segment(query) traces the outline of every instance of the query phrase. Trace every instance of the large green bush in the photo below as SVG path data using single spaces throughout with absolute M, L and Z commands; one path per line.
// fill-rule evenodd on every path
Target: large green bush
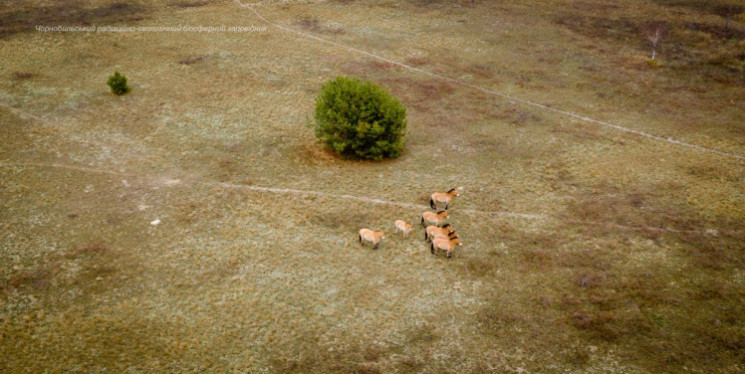
M 355 158 L 379 160 L 401 156 L 406 126 L 406 109 L 401 103 L 378 85 L 354 78 L 338 77 L 323 85 L 321 92 L 316 99 L 315 116 L 315 124 L 310 125 L 314 130 L 316 135 L 325 146 L 333 150 L 343 158 Z

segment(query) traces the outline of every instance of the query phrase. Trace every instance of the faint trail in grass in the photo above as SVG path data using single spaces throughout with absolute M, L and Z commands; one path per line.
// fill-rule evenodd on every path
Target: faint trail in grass
M 303 196 L 315 196 L 333 199 L 342 199 L 380 205 L 394 206 L 428 211 L 430 209 L 427 205 L 393 201 L 345 194 L 339 195 L 319 191 L 236 184 L 221 182 L 201 181 L 190 177 L 176 178 L 135 173 L 129 173 L 95 168 L 54 163 L 24 163 L 4 162 L 0 161 L 0 166 L 32 167 L 47 168 L 59 168 L 97 174 L 104 174 L 144 179 L 149 183 L 153 184 L 152 188 L 199 185 L 232 189 L 237 189 Z M 721 231 L 714 229 L 688 230 L 680 230 L 668 228 L 643 226 L 629 226 L 611 222 L 587 221 L 570 219 L 542 214 L 523 213 L 506 211 L 489 211 L 474 209 L 459 209 L 458 212 L 494 216 L 498 216 L 532 220 L 548 220 L 561 221 L 581 225 L 604 226 L 620 230 L 654 232 L 689 233 L 698 233 L 715 234 Z
M 397 206 L 401 207 L 419 209 L 423 211 L 429 211 L 430 207 L 426 205 L 392 201 L 373 198 L 350 195 L 346 194 L 338 195 L 321 192 L 317 191 L 266 187 L 214 182 L 199 182 L 202 184 L 211 185 L 215 185 L 227 188 L 247 189 L 261 191 L 290 194 L 303 195 L 311 195 L 330 198 L 337 198 L 375 204 L 382 205 Z M 469 213 L 474 213 L 498 215 L 507 216 L 530 219 L 546 219 L 551 217 L 540 214 L 519 213 L 503 211 L 483 211 L 468 209 L 459 210 L 459 211 Z
M 2 107 L 14 114 L 20 117 L 26 117 L 52 128 L 62 128 L 57 124 L 47 119 L 21 110 L 3 103 L 0 103 L 0 107 Z M 112 147 L 108 144 L 100 142 L 88 140 L 74 139 L 69 140 L 80 143 L 99 147 L 107 151 L 110 151 Z M 138 154 L 132 153 L 128 151 L 120 149 L 116 149 L 116 153 L 121 153 L 140 160 L 146 160 L 143 156 Z
M 417 72 L 450 82 L 459 85 L 471 88 L 482 92 L 526 105 L 567 116 L 587 122 L 610 128 L 655 140 L 731 158 L 745 160 L 745 156 L 738 154 L 723 151 L 656 135 L 595 119 L 575 113 L 555 108 L 548 105 L 538 103 L 506 94 L 457 79 L 435 73 L 374 54 L 370 52 L 300 31 L 274 23 L 270 21 L 253 8 L 258 3 L 250 4 L 243 3 L 239 0 L 233 0 L 236 4 L 253 12 L 259 19 L 276 28 L 307 38 L 346 49 L 382 61 L 413 71 Z
M 178 185 L 182 183 L 180 179 L 163 176 L 156 176 L 139 173 L 114 171 L 114 170 L 62 164 L 58 163 L 24 163 L 4 162 L 0 161 L 0 166 L 30 167 L 39 168 L 53 168 L 62 169 L 94 174 L 102 174 L 115 176 L 133 178 L 129 180 L 134 180 L 138 179 L 142 180 L 146 183 L 151 184 L 153 189 L 158 189 L 161 187 L 170 187 Z M 128 180 L 121 180 L 126 187 L 130 187 Z
M 53 168 L 57 168 L 78 171 L 89 173 L 98 174 L 104 174 L 120 176 L 137 177 L 143 176 L 134 173 L 130 173 L 120 172 L 110 170 L 93 168 L 80 166 L 68 165 L 61 164 L 55 163 L 13 163 L 5 162 L 0 165 L 4 165 L 22 167 L 30 167 Z

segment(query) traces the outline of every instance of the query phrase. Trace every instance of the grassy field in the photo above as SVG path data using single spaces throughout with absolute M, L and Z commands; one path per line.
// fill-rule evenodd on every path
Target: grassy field
M 627 133 L 510 100 L 276 28 L 233 1 L 46 1 L 0 2 L 0 284 L 0 373 L 235 372 L 264 373 L 481 373 L 536 372 L 621 373 L 742 372 L 745 352 L 745 160 Z M 490 90 L 644 132 L 737 155 L 745 155 L 745 13 L 738 1 L 650 0 L 626 1 L 332 0 L 326 1 L 261 1 L 254 9 L 273 23 Z M 320 84 L 339 75 L 357 76 L 383 85 L 408 108 L 407 146 L 401 158 L 378 163 L 341 160 L 319 147 L 307 125 Z M 430 254 L 418 227 L 405 239 L 393 234 L 394 219 L 418 220 L 432 192 L 464 187 L 450 209 L 450 221 L 464 241 L 450 260 Z M 253 32 L 40 32 L 34 26 L 255 26 Z M 358 228 L 382 228 L 387 238 L 376 252 L 357 243 Z M 120 98 L 110 94 L 105 82 L 116 69 L 127 76 L 134 91 Z M 654 65 L 647 34 L 663 20 L 665 32 Z

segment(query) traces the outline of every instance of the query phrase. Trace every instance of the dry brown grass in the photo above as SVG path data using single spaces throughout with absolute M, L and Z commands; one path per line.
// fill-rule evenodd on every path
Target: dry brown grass
M 420 111 L 426 112 L 431 108 L 435 107 L 435 103 L 446 101 L 456 90 L 453 84 L 437 79 L 427 79 L 423 80 L 404 77 L 396 77 L 398 78 L 386 79 L 380 83 L 385 87 L 408 107 L 412 107 Z
M 17 80 L 25 80 L 34 78 L 36 75 L 36 74 L 28 72 L 14 72 L 13 74 L 13 78 Z
M 294 23 L 294 25 L 300 28 L 313 33 L 330 34 L 341 34 L 345 33 L 344 29 L 340 28 L 329 27 L 322 24 L 320 20 L 315 18 L 302 18 Z
M 38 1 L 0 8 L 13 33 L 5 34 L 0 101 L 37 118 L 0 107 L 0 263 L 0 372 L 239 372 L 368 373 L 621 372 L 742 371 L 743 340 L 743 163 L 630 135 L 521 105 L 271 28 L 261 33 L 48 34 L 25 32 L 21 19 L 126 23 L 136 25 L 262 25 L 232 2 L 178 2 L 163 0 L 117 8 L 116 4 Z M 372 1 L 297 3 L 276 1 L 263 4 L 258 11 L 278 23 L 501 92 L 657 134 L 743 154 L 743 109 L 730 103 L 743 95 L 736 70 L 705 61 L 724 55 L 738 61 L 740 40 L 722 41 L 723 16 L 694 2 L 553 5 L 543 2 L 380 3 Z M 305 125 L 320 84 L 343 73 L 382 83 L 408 106 L 408 143 L 403 157 L 379 163 L 343 161 L 319 147 Z M 394 219 L 417 220 L 433 191 L 464 185 L 463 195 L 452 204 L 450 220 L 464 242 L 449 260 L 431 255 L 418 228 L 405 239 L 392 234 Z M 656 69 L 646 67 L 647 46 L 636 30 L 664 14 L 671 29 Z M 104 80 L 116 68 L 126 74 L 136 90 L 121 99 L 109 94 Z M 376 252 L 357 243 L 356 232 L 361 226 L 384 229 L 388 237 Z M 247 187 L 272 187 L 324 192 L 320 195 L 262 191 Z M 422 206 L 377 204 L 340 195 L 374 198 Z M 496 213 L 506 212 L 542 214 L 534 217 Z M 53 73 L 63 61 L 66 74 Z
M 182 8 L 192 8 L 205 6 L 210 4 L 210 1 L 191 1 L 193 2 L 185 1 L 178 1 L 180 2 L 175 2 L 170 5 L 175 7 Z
M 105 2 L 108 4 L 93 3 L 87 1 L 66 0 L 43 5 L 25 4 L 21 6 L 0 8 L 2 15 L 0 23 L 1 28 L 0 37 L 8 37 L 20 32 L 36 32 L 35 26 L 85 26 L 137 21 L 143 20 L 147 10 L 140 4 L 135 4 L 119 2 Z
M 206 56 L 199 55 L 201 56 L 193 56 L 185 58 L 179 61 L 180 64 L 185 65 L 190 65 L 201 62 L 205 60 Z
M 2 289 L 3 293 L 6 293 L 24 288 L 25 287 L 32 287 L 39 290 L 46 288 L 49 284 L 49 279 L 54 276 L 54 269 L 44 268 L 36 268 L 38 269 L 25 270 L 12 276 L 8 279 L 4 280 Z

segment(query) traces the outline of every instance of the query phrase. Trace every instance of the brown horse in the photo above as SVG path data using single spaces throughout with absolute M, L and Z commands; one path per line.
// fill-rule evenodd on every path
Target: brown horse
M 406 237 L 409 232 L 410 232 L 412 228 L 412 224 L 408 222 L 406 222 L 402 220 L 396 220 L 395 223 L 396 232 L 401 231 L 403 235 L 403 237 Z
M 364 247 L 364 242 L 371 242 L 373 245 L 373 249 L 377 249 L 378 244 L 381 240 L 385 239 L 384 233 L 380 230 L 371 230 L 364 228 L 359 230 L 359 241 Z
M 423 212 L 421 222 L 422 227 L 425 227 L 425 223 L 434 223 L 435 225 L 439 225 L 441 221 L 448 217 L 448 211 L 443 210 L 436 213 L 430 212 Z
M 425 230 L 425 240 L 429 240 L 431 237 L 436 236 L 439 232 L 439 234 L 448 235 L 453 232 L 455 231 L 449 223 L 442 226 L 443 227 L 433 226 L 427 226 Z
M 447 250 L 447 258 L 451 258 L 451 254 L 456 246 L 463 246 L 461 241 L 457 236 L 452 239 L 442 238 L 438 238 L 433 240 L 431 244 L 431 252 L 434 256 L 436 254 L 436 250 Z
M 454 188 L 449 190 L 448 192 L 444 193 L 437 192 L 432 194 L 430 200 L 430 205 L 432 209 L 437 209 L 437 203 L 444 203 L 445 205 L 444 209 L 447 210 L 449 203 L 452 198 L 460 195 L 458 191 Z
M 454 231 L 451 232 L 447 234 L 439 233 L 435 233 L 434 236 L 431 236 L 428 241 L 431 242 L 438 239 L 442 239 L 442 238 L 450 240 L 451 239 L 458 238 L 458 234 Z

